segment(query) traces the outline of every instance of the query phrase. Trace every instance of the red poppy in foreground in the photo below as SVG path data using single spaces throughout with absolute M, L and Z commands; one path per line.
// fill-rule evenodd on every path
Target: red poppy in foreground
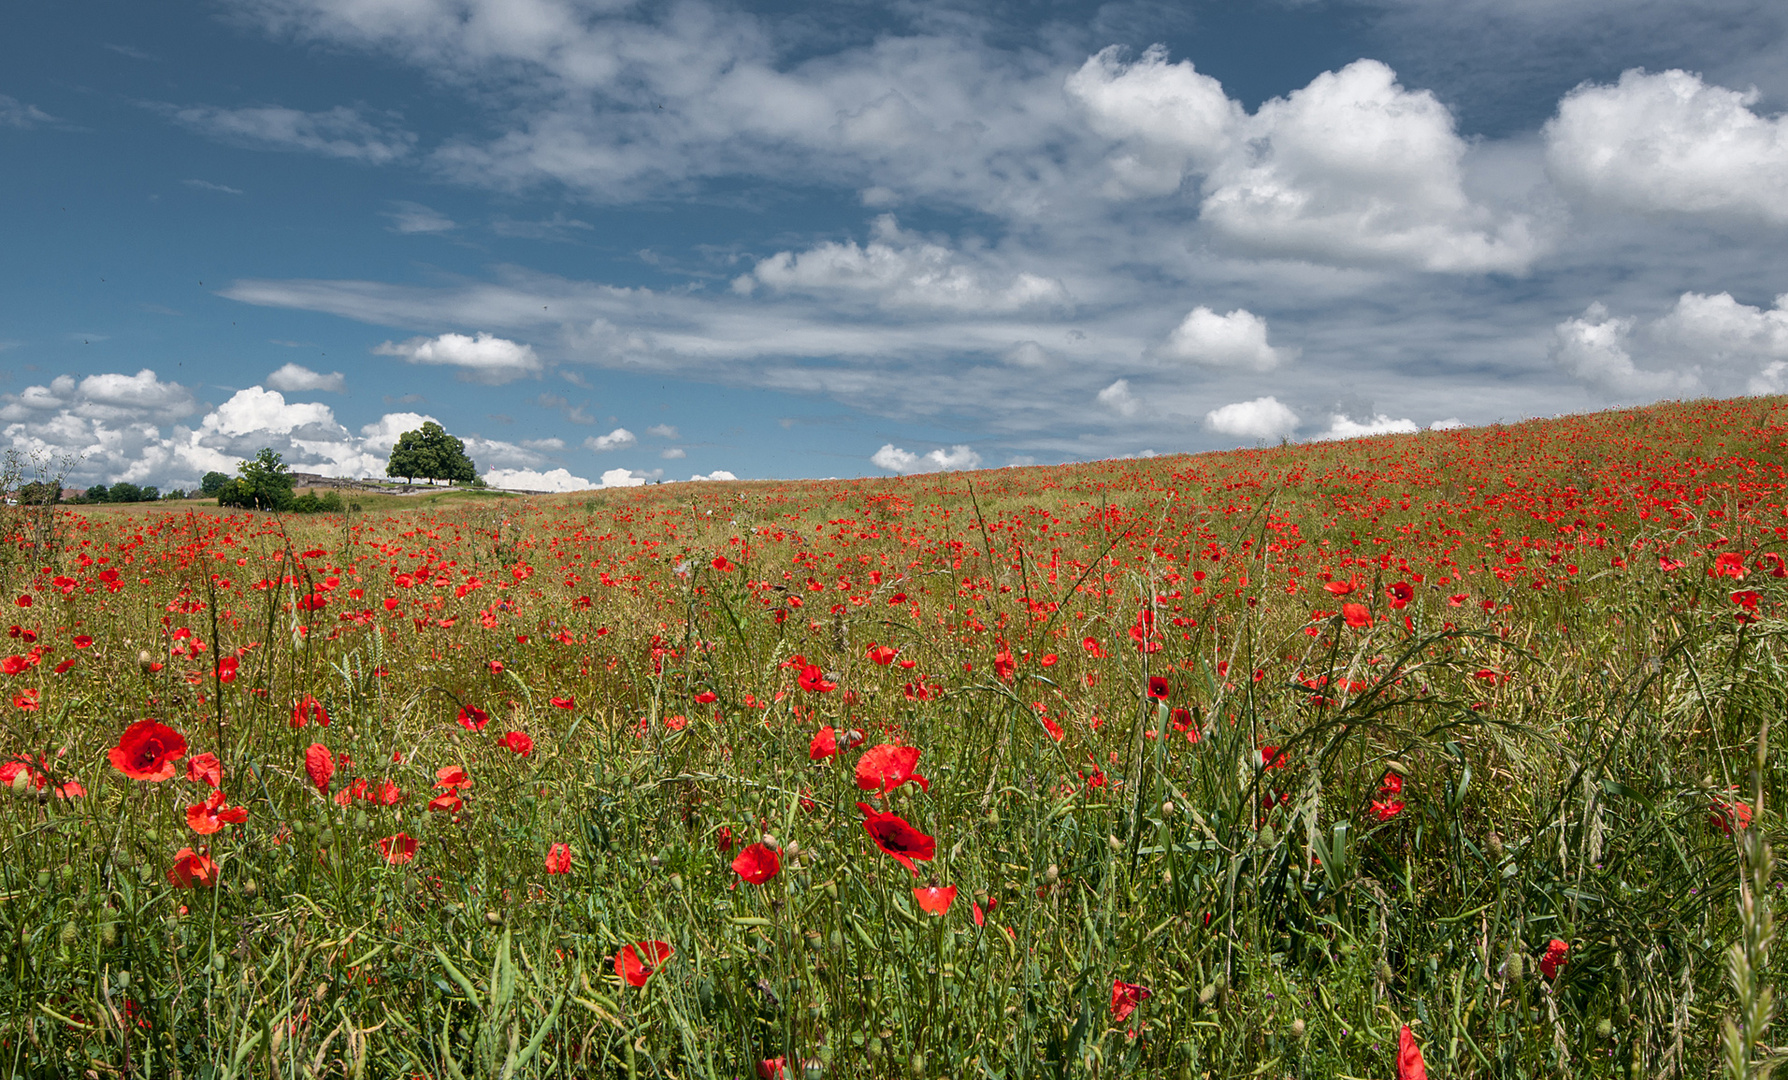
M 916 902 L 922 911 L 935 915 L 945 915 L 951 906 L 958 890 L 954 885 L 941 887 L 936 885 L 913 889 Z
M 1753 814 L 1753 808 L 1748 804 L 1741 801 L 1729 803 L 1723 800 L 1715 800 L 1711 808 L 1709 824 L 1718 829 L 1725 835 L 1730 836 L 1734 828 L 1745 829 L 1750 824 Z
M 326 747 L 319 743 L 313 743 L 307 748 L 305 756 L 305 769 L 312 783 L 321 792 L 326 793 L 335 770 L 334 757 Z
M 532 738 L 527 734 L 516 731 L 512 731 L 505 734 L 498 742 L 519 756 L 526 757 L 530 755 L 534 744 Z
M 761 843 L 754 843 L 743 850 L 731 863 L 731 868 L 742 878 L 750 884 L 763 884 L 778 873 L 780 869 L 780 858 L 777 852 Z
M 1400 610 L 1413 600 L 1415 594 L 1412 586 L 1408 582 L 1400 581 L 1387 587 L 1390 606 L 1395 610 Z
M 809 664 L 804 667 L 798 677 L 797 682 L 801 689 L 808 692 L 824 693 L 834 690 L 837 686 L 836 682 L 827 679 L 824 672 L 816 665 Z
M 214 789 L 221 785 L 221 762 L 214 753 L 206 752 L 189 759 L 186 771 L 186 779 L 190 782 L 203 782 Z
M 1565 966 L 1568 949 L 1568 944 L 1560 939 L 1552 939 L 1549 943 L 1546 951 L 1539 963 L 1542 975 L 1549 980 L 1555 979 L 1559 971 Z
M 1262 769 L 1269 769 L 1284 768 L 1288 763 L 1285 753 L 1278 746 L 1261 746 L 1260 750 Z
M 307 695 L 295 703 L 291 715 L 290 726 L 295 729 L 303 728 L 314 719 L 320 726 L 327 727 L 330 721 L 329 715 L 320 701 L 312 695 Z
M 829 725 L 821 728 L 814 736 L 810 743 L 809 752 L 811 761 L 820 761 L 836 754 L 838 750 L 835 729 Z
M 413 860 L 418 844 L 416 839 L 401 832 L 392 836 L 380 839 L 377 845 L 386 861 L 394 865 L 401 865 Z
M 1406 803 L 1401 800 L 1373 800 L 1370 804 L 1370 814 L 1383 824 L 1400 813 L 1405 809 Z
M 1115 1020 L 1120 1023 L 1127 1019 L 1139 1004 L 1152 996 L 1152 991 L 1145 987 L 1114 979 L 1111 995 L 1110 1010 Z
M 113 766 L 132 779 L 159 782 L 174 777 L 176 770 L 175 761 L 185 755 L 187 748 L 186 740 L 179 733 L 157 721 L 145 719 L 129 726 L 108 756 Z
M 471 705 L 465 705 L 459 710 L 458 721 L 466 729 L 474 731 L 482 731 L 489 720 L 489 715 L 483 710 Z
M 186 809 L 186 820 L 191 830 L 201 835 L 208 835 L 219 831 L 224 824 L 243 824 L 247 819 L 246 807 L 226 805 L 226 797 L 221 790 L 213 790 L 204 802 L 190 806 Z
M 622 947 L 615 957 L 615 970 L 618 977 L 631 986 L 643 987 L 656 970 L 674 954 L 674 950 L 669 943 L 662 941 L 642 941 Z
M 878 847 L 903 865 L 916 877 L 918 872 L 913 860 L 930 861 L 935 857 L 935 838 L 920 831 L 892 812 L 877 812 L 867 804 L 859 802 L 856 806 L 866 815 L 862 825 Z
M 783 1055 L 773 1058 L 761 1060 L 756 1064 L 756 1072 L 759 1080 L 787 1080 L 786 1059 Z
M 188 847 L 182 849 L 176 854 L 174 863 L 166 875 L 170 884 L 178 888 L 211 887 L 215 885 L 218 872 L 217 864 L 207 855 Z
M 856 764 L 855 777 L 859 789 L 882 794 L 899 787 L 910 781 L 918 783 L 928 793 L 929 787 L 927 779 L 913 772 L 921 753 L 917 747 L 904 747 L 891 744 L 881 744 L 865 752 Z
M 563 843 L 555 843 L 550 847 L 545 859 L 545 868 L 548 874 L 558 875 L 567 873 L 571 870 L 572 858 L 571 850 L 568 845 Z
M 1171 695 L 1171 684 L 1166 678 L 1159 676 L 1150 676 L 1147 683 L 1147 696 L 1152 699 L 1165 700 Z
M 1396 1064 L 1396 1080 L 1427 1080 L 1424 1060 L 1420 1049 L 1409 1026 L 1405 1024 L 1400 1031 L 1398 1052 Z
M 573 709 L 575 706 L 575 699 L 568 697 L 552 697 L 549 702 L 554 706 L 563 709 Z
M 1354 628 L 1367 628 L 1372 625 L 1373 619 L 1370 610 L 1364 605 L 1356 603 L 1347 603 L 1342 605 L 1342 614 L 1347 626 Z

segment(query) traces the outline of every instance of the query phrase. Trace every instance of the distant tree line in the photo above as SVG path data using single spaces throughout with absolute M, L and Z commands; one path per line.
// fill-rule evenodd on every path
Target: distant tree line
M 219 506 L 272 510 L 291 513 L 338 513 L 346 509 L 358 509 L 357 504 L 345 504 L 337 492 L 331 491 L 319 496 L 312 491 L 297 496 L 289 467 L 282 462 L 281 455 L 264 447 L 255 459 L 238 463 L 238 477 L 232 478 L 220 472 L 208 472 L 201 480 L 201 494 L 216 497 Z

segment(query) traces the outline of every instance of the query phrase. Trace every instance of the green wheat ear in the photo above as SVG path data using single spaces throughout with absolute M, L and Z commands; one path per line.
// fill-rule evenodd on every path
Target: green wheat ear
M 1721 1041 L 1726 1074 L 1732 1080 L 1767 1080 L 1788 1055 L 1770 1049 L 1763 1041 L 1774 1012 L 1773 991 L 1761 982 L 1761 973 L 1767 969 L 1774 933 L 1771 887 L 1775 862 L 1771 846 L 1764 841 L 1762 779 L 1767 760 L 1768 722 L 1765 718 L 1759 735 L 1755 774 L 1755 827 L 1742 830 L 1737 844 L 1740 860 L 1738 907 L 1741 937 L 1726 950 L 1727 966 L 1737 1005 L 1737 1013 L 1722 1020 Z M 1761 1059 L 1752 1056 L 1761 1044 L 1767 1052 Z

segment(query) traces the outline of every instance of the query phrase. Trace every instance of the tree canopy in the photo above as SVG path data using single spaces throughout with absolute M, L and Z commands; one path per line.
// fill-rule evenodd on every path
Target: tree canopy
M 476 466 L 467 454 L 462 440 L 447 433 L 443 427 L 434 421 L 426 421 L 420 429 L 402 433 L 393 448 L 386 471 L 388 476 L 405 478 L 407 482 L 417 478 L 471 483 L 477 478 Z
M 222 486 L 217 495 L 219 505 L 263 509 L 290 510 L 295 500 L 293 479 L 288 468 L 281 460 L 281 455 L 264 447 L 253 461 L 241 461 L 238 466 L 239 477 Z

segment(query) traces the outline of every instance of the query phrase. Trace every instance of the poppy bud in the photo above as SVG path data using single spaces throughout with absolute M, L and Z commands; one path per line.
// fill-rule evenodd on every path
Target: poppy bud
M 1525 963 L 1525 957 L 1518 947 L 1511 946 L 1503 968 L 1504 977 L 1508 980 L 1511 985 L 1519 986 L 1523 978 Z
M 147 649 L 141 649 L 137 656 L 137 662 L 142 673 L 149 674 L 152 670 L 153 658 Z
M 11 791 L 15 794 L 22 795 L 26 793 L 30 784 L 30 777 L 26 770 L 22 769 L 12 777 L 10 784 Z
M 998 826 L 1001 820 L 997 808 L 990 808 L 987 813 L 986 818 L 989 824 L 994 826 Z
M 1044 876 L 1045 883 L 1051 885 L 1056 884 L 1060 876 L 1059 867 L 1053 863 L 1047 867 Z
M 123 990 L 129 988 L 131 977 L 128 970 L 120 970 L 113 974 L 112 979 L 112 986 L 114 990 Z
M 100 934 L 102 946 L 111 947 L 117 944 L 119 934 L 116 921 L 108 921 L 101 925 Z
M 502 913 L 492 910 L 486 912 L 484 917 L 487 924 L 493 926 L 497 926 L 502 924 L 504 920 Z
M 1258 839 L 1259 843 L 1262 848 L 1271 849 L 1276 845 L 1276 832 L 1269 823 L 1261 828 Z
M 1613 1030 L 1613 1026 L 1612 1021 L 1605 1017 L 1599 1021 L 1597 1028 L 1597 1033 L 1599 1037 L 1606 1039 L 1612 1036 Z
M 1201 988 L 1198 997 L 1198 1001 L 1201 1006 L 1209 1006 L 1215 998 L 1217 991 L 1214 983 L 1210 983 Z
M 789 857 L 794 858 L 799 858 L 804 851 L 797 840 L 791 840 L 785 845 L 784 849 Z
M 47 868 L 39 871 L 37 875 L 37 887 L 40 891 L 46 889 L 50 886 L 52 878 L 51 871 Z
M 1380 981 L 1388 985 L 1395 981 L 1395 972 L 1387 962 L 1381 960 L 1377 969 L 1377 975 Z
M 684 885 L 683 877 L 678 873 L 674 873 L 669 876 L 668 883 L 671 889 L 675 891 L 681 891 Z
M 912 1055 L 910 1062 L 911 1073 L 915 1077 L 924 1077 L 926 1069 L 926 1054 L 922 1051 L 915 1051 Z
M 763 845 L 773 851 L 778 850 L 781 845 L 777 838 L 772 833 L 765 833 L 762 838 Z
M 62 946 L 67 947 L 73 946 L 79 940 L 79 928 L 73 920 L 68 920 L 62 927 L 59 935 L 59 939 Z
M 1161 815 L 1164 819 L 1171 818 L 1174 814 L 1176 809 L 1174 803 L 1170 800 L 1163 802 L 1161 806 Z
M 1123 842 L 1115 833 L 1108 836 L 1108 844 L 1113 852 L 1121 852 L 1123 848 Z
M 1503 838 L 1499 832 L 1492 831 L 1488 836 L 1487 841 L 1488 845 L 1495 856 L 1501 858 L 1504 853 L 1504 843 Z
M 248 899 L 253 899 L 258 896 L 258 884 L 252 879 L 242 886 L 241 892 L 242 896 Z
M 1302 1018 L 1298 1018 L 1293 1021 L 1290 1031 L 1293 1038 L 1301 1040 L 1304 1036 L 1306 1032 L 1306 1023 Z

